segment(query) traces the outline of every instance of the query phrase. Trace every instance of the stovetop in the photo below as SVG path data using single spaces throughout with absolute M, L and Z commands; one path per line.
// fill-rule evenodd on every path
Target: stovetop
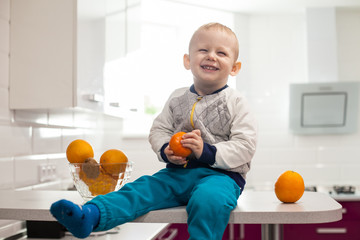
M 334 186 L 333 187 L 333 192 L 334 190 L 336 194 L 355 194 L 356 192 L 356 187 L 351 185 L 336 185 Z
M 349 200 L 354 199 L 360 199 L 360 186 L 350 185 L 342 185 L 322 186 L 311 185 L 305 187 L 305 191 L 307 191 L 320 192 L 329 194 L 336 199 L 346 200 L 349 199 Z
M 322 187 L 311 185 L 313 186 L 307 186 L 305 187 L 305 191 L 320 192 L 327 192 L 331 194 L 355 194 L 357 189 L 356 190 L 356 186 L 350 185 L 336 185 L 328 187 Z

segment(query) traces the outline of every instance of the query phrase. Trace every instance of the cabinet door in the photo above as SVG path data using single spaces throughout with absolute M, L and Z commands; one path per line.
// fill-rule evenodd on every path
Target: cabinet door
M 354 201 L 355 202 L 350 201 L 346 202 L 339 202 L 343 207 L 343 217 L 341 221 L 336 222 L 320 224 L 285 224 L 283 228 L 284 230 L 284 239 L 300 240 L 304 239 L 329 240 L 360 240 L 360 202 Z
M 11 19 L 10 36 L 11 40 L 10 49 L 10 109 L 17 109 L 48 108 L 57 108 L 73 106 L 74 86 L 74 68 L 75 64 L 74 47 L 75 31 L 74 27 L 75 17 L 75 2 L 72 0 L 29 0 L 25 1 L 21 0 L 11 0 Z
M 261 224 L 229 224 L 225 230 L 223 235 L 222 240 L 257 240 L 261 239 Z M 185 240 L 190 237 L 187 228 L 187 224 L 171 224 L 158 234 L 153 240 Z
M 76 76 L 75 87 L 76 89 L 74 101 L 75 101 L 74 105 L 100 112 L 104 112 L 104 103 L 105 99 L 104 86 L 104 70 L 106 47 L 105 49 L 106 43 L 105 39 L 106 35 L 106 1 L 102 0 L 77 0 L 77 11 L 76 32 L 77 36 L 75 45 L 77 58 L 76 65 Z
M 350 201 L 346 202 L 340 202 L 343 208 L 343 219 L 341 220 L 352 220 L 359 221 L 360 223 L 360 202 L 356 201 Z
M 307 239 L 326 240 L 344 240 L 342 239 L 351 240 L 360 240 L 360 221 L 341 221 L 339 222 L 323 224 L 294 224 L 284 225 L 284 239 L 299 240 Z
M 103 73 L 105 58 L 105 23 L 106 1 L 100 0 L 13 0 L 11 4 L 11 20 L 10 35 L 11 39 L 10 50 L 10 109 L 50 109 L 76 107 L 81 107 L 103 112 L 104 89 L 103 84 Z

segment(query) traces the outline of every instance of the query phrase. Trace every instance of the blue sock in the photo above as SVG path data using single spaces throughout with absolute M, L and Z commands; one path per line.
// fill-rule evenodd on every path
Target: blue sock
M 84 238 L 88 237 L 93 230 L 97 225 L 99 221 L 100 217 L 100 213 L 98 207 L 93 204 L 86 204 L 81 207 L 74 203 L 64 199 L 53 203 L 50 209 L 51 214 L 70 232 L 76 237 L 80 238 Z

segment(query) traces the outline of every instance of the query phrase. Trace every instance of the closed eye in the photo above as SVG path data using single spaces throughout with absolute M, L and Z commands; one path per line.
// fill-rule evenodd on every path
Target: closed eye
M 219 55 L 227 56 L 228 55 L 224 52 L 220 52 L 222 51 L 218 52 Z
M 207 50 L 205 49 L 199 49 L 200 52 L 207 52 Z

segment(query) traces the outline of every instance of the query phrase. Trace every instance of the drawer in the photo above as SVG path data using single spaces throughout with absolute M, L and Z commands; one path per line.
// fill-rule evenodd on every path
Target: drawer
M 352 240 L 360 240 L 360 221 L 340 221 L 340 222 L 321 224 L 288 224 L 284 225 L 284 239 L 299 240 L 307 239 L 326 240 L 337 240 L 341 239 Z
M 339 202 L 343 207 L 343 220 L 356 220 L 360 221 L 360 202 L 354 202 L 348 201 L 350 202 Z
M 225 230 L 223 235 L 222 240 L 227 240 L 231 239 L 238 240 L 257 240 L 261 238 L 261 224 L 229 224 Z M 169 224 L 166 228 L 161 231 L 153 240 L 184 240 L 190 238 L 189 234 L 187 230 L 187 224 Z
M 189 235 L 187 231 L 187 224 L 169 224 L 166 228 L 161 231 L 157 236 L 152 239 L 155 240 L 181 240 L 188 239 L 189 237 Z

